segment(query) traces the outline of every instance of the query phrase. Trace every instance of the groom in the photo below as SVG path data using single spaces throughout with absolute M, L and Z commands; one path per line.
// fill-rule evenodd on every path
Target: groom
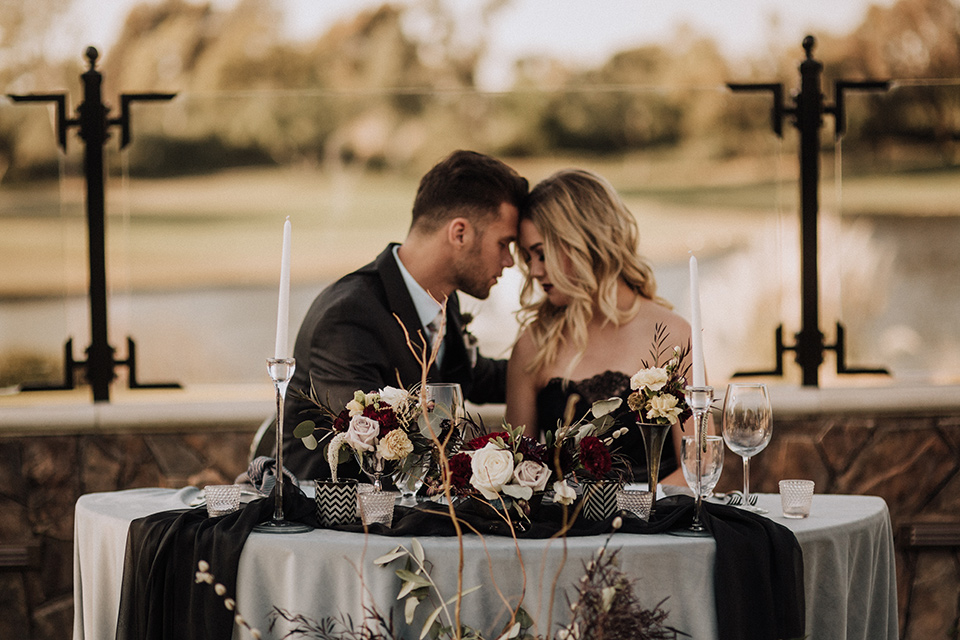
M 517 238 L 518 212 L 528 192 L 528 182 L 502 161 L 471 151 L 455 151 L 422 177 L 413 205 L 411 225 L 403 245 L 391 243 L 373 262 L 338 280 L 317 297 L 306 314 L 295 343 L 296 370 L 286 395 L 284 426 L 284 465 L 299 478 L 329 477 L 330 470 L 320 451 L 308 451 L 292 432 L 303 418 L 301 411 L 313 405 L 301 399 L 296 390 L 309 394 L 312 384 L 319 400 L 337 412 L 359 391 L 370 392 L 388 386 L 408 387 L 421 380 L 421 368 L 409 349 L 402 327 L 406 328 L 418 352 L 423 344 L 421 336 L 431 345 L 434 333 L 432 326 L 441 310 L 437 302 L 447 298 L 446 328 L 438 361 L 428 372 L 430 382 L 459 382 L 467 399 L 476 403 L 505 401 L 506 362 L 470 355 L 464 339 L 457 290 L 485 300 L 505 267 L 514 265 L 509 245 Z

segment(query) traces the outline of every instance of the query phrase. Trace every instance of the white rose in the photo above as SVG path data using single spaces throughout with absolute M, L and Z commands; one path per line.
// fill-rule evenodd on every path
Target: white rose
M 406 400 L 408 394 L 405 390 L 389 386 L 379 390 L 380 399 L 394 409 L 400 404 Z
M 677 424 L 679 415 L 681 410 L 677 405 L 677 397 L 668 394 L 666 395 L 655 396 L 650 399 L 649 404 L 650 408 L 647 413 L 647 419 L 655 419 L 661 417 L 667 418 L 669 424 Z
M 654 368 L 643 369 L 639 371 L 631 377 L 631 388 L 634 390 L 640 390 L 646 388 L 652 391 L 659 391 L 668 382 L 668 375 L 665 368 L 653 367 Z
M 529 487 L 534 491 L 543 491 L 550 477 L 551 473 L 550 469 L 546 465 L 529 460 L 525 460 L 515 467 L 514 473 L 514 477 L 517 483 L 522 486 Z
M 345 440 L 357 451 L 373 451 L 376 439 L 379 435 L 380 431 L 379 423 L 373 419 L 360 415 L 356 415 L 351 418 L 350 423 L 346 432 L 346 436 Z
M 560 504 L 567 505 L 573 504 L 576 498 L 576 491 L 566 483 L 566 480 L 555 481 L 553 485 L 554 495 L 554 501 Z
M 514 467 L 512 450 L 502 449 L 493 443 L 487 443 L 483 448 L 474 452 L 471 461 L 472 472 L 470 481 L 473 486 L 480 491 L 484 498 L 488 500 L 496 500 L 503 486 L 509 482 L 513 475 Z

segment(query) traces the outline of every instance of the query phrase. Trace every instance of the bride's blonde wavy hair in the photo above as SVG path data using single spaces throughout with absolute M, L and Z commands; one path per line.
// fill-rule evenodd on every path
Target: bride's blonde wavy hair
M 605 321 L 620 325 L 634 317 L 641 303 L 639 297 L 629 309 L 618 310 L 617 289 L 620 279 L 640 296 L 670 308 L 671 304 L 656 296 L 656 283 L 651 264 L 638 254 L 639 232 L 636 220 L 611 185 L 604 178 L 585 170 L 567 168 L 538 183 L 531 192 L 519 219 L 529 219 L 542 235 L 545 267 L 555 288 L 571 300 L 566 307 L 556 307 L 546 297 L 538 296 L 528 264 L 522 259 L 517 261 L 525 278 L 520 296 L 521 308 L 518 313 L 521 325 L 530 330 L 537 351 L 529 370 L 536 372 L 553 363 L 562 344 L 571 339 L 577 353 L 567 370 L 571 371 L 585 351 L 587 340 L 587 327 L 597 312 Z

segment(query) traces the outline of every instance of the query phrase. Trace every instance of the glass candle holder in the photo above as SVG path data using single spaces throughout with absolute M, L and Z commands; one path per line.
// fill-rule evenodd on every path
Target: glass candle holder
M 814 481 L 799 479 L 787 479 L 779 481 L 779 486 L 783 516 L 789 518 L 805 518 L 809 516 L 811 508 L 814 489 Z
M 653 493 L 649 491 L 630 489 L 625 489 L 617 492 L 617 503 L 618 509 L 628 511 L 634 514 L 643 520 L 648 520 L 653 500 Z
M 358 493 L 358 499 L 361 518 L 364 525 L 378 524 L 391 525 L 393 516 L 395 501 L 400 496 L 400 492 L 390 491 L 367 491 Z
M 228 485 L 211 485 L 205 486 L 204 491 L 208 516 L 213 517 L 217 517 L 229 514 L 238 510 L 240 502 L 241 488 L 239 484 L 232 484 Z

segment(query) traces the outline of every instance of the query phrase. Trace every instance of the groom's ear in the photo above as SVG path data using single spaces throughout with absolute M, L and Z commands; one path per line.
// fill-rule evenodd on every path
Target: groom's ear
M 447 241 L 456 249 L 461 249 L 469 244 L 473 229 L 468 219 L 460 217 L 451 220 L 447 225 Z

